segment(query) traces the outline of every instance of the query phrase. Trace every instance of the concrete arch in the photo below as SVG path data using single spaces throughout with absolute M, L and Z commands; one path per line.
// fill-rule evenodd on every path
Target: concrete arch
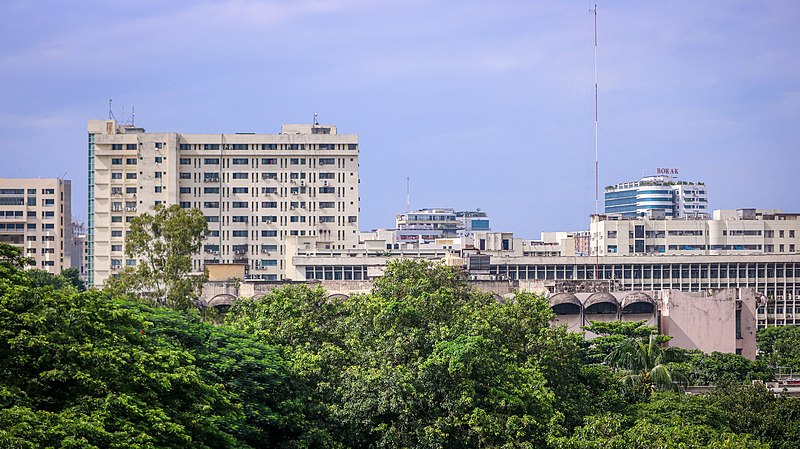
M 624 297 L 621 304 L 621 314 L 653 314 L 656 309 L 656 303 L 650 296 L 642 292 L 633 292 Z
M 342 293 L 333 293 L 328 295 L 328 299 L 346 300 L 349 299 L 349 295 Z
M 208 302 L 206 306 L 215 308 L 219 311 L 223 311 L 227 309 L 237 299 L 235 296 L 228 294 L 220 294 L 211 298 Z
M 580 315 L 583 308 L 578 298 L 573 293 L 558 293 L 549 298 L 548 302 L 552 310 L 558 315 Z
M 585 321 L 614 321 L 618 319 L 620 307 L 619 303 L 615 297 L 609 293 L 605 292 L 598 292 L 590 295 L 583 304 Z

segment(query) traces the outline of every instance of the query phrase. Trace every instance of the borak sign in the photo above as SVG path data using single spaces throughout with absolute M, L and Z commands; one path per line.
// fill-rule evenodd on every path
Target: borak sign
M 677 175 L 680 173 L 679 172 L 677 168 L 657 168 L 657 174 L 662 175 Z

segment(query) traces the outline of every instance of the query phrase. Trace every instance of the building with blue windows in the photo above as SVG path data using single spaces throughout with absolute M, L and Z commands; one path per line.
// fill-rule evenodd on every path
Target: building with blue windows
M 708 212 L 707 190 L 705 184 L 701 182 L 695 182 L 677 181 L 669 176 L 649 176 L 636 181 L 625 182 L 605 187 L 604 197 L 605 214 L 626 217 L 671 217 L 678 218 L 707 216 Z

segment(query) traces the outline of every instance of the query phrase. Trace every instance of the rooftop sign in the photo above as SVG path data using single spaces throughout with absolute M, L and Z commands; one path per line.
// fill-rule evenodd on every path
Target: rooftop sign
M 680 171 L 676 168 L 657 168 L 655 172 L 659 175 L 678 175 Z

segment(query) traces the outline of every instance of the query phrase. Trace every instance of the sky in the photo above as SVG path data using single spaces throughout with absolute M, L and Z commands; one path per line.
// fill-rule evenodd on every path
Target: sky
M 283 123 L 311 123 L 315 112 L 323 124 L 336 124 L 340 133 L 357 133 L 360 144 L 361 230 L 393 226 L 395 214 L 406 211 L 408 177 L 411 208 L 448 207 L 463 210 L 480 208 L 489 214 L 493 229 L 536 239 L 541 231 L 586 230 L 595 206 L 594 40 L 592 4 L 585 1 L 427 1 L 305 0 L 283 1 L 34 1 L 4 0 L 0 5 L 0 158 L 0 177 L 64 177 L 73 181 L 73 215 L 85 221 L 87 205 L 87 120 L 107 118 L 110 98 L 116 118 L 127 117 L 135 107 L 137 125 L 153 132 L 208 133 L 277 133 Z M 599 113 L 598 133 L 600 212 L 603 186 L 654 174 L 657 168 L 678 168 L 681 180 L 706 182 L 710 209 L 761 208 L 800 212 L 800 1 L 686 1 L 654 2 L 597 0 Z

